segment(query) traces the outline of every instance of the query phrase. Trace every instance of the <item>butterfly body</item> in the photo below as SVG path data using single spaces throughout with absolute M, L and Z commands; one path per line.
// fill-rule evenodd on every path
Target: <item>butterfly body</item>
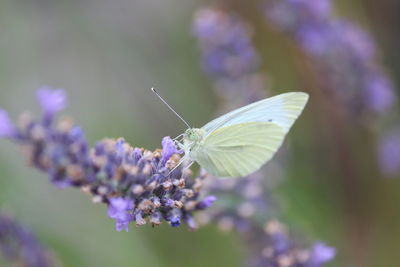
M 207 172 L 215 176 L 224 177 L 231 177 L 244 176 L 252 173 L 261 168 L 263 164 L 270 160 L 282 144 L 286 135 L 302 111 L 308 100 L 308 94 L 300 92 L 293 92 L 279 95 L 256 102 L 230 112 L 209 122 L 201 128 L 188 128 L 183 135 L 182 142 L 177 144 L 186 152 L 183 160 L 189 159 L 190 161 L 199 163 Z
M 185 154 L 191 158 L 195 158 L 192 156 L 194 151 L 195 151 L 200 147 L 201 147 L 205 137 L 206 133 L 203 129 L 199 128 L 190 128 L 185 131 L 185 132 L 183 136 L 183 143 L 182 147 Z

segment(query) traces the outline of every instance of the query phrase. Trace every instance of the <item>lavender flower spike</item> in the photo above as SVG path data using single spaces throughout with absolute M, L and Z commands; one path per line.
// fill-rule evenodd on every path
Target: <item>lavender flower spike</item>
M 193 34 L 197 37 L 199 46 L 201 51 L 202 67 L 204 71 L 213 81 L 218 94 L 230 105 L 223 108 L 227 110 L 233 106 L 235 107 L 244 105 L 255 101 L 264 98 L 266 94 L 264 90 L 264 80 L 263 75 L 259 72 L 260 60 L 259 56 L 251 41 L 251 29 L 237 14 L 225 12 L 216 8 L 204 8 L 197 11 L 195 15 L 192 27 Z
M 396 129 L 385 134 L 380 138 L 378 146 L 378 158 L 379 166 L 382 172 L 386 175 L 393 177 L 400 174 L 400 129 Z
M 142 225 L 149 222 L 153 225 L 158 225 L 165 221 L 174 227 L 186 222 L 189 228 L 194 228 L 193 215 L 203 205 L 200 197 L 200 193 L 206 173 L 193 178 L 190 170 L 184 168 L 183 164 L 177 167 L 173 173 L 170 172 L 180 160 L 179 151 L 171 138 L 165 137 L 162 142 L 163 148 L 152 151 L 130 146 L 123 138 L 115 139 L 104 139 L 96 143 L 95 147 L 90 149 L 82 129 L 74 124 L 71 119 L 63 119 L 57 124 L 51 123 L 54 114 L 66 105 L 66 97 L 62 91 L 51 91 L 45 87 L 38 91 L 38 96 L 44 111 L 44 118 L 36 120 L 29 116 L 21 116 L 20 128 L 15 128 L 15 140 L 23 146 L 28 157 L 30 164 L 48 175 L 52 183 L 59 188 L 75 187 L 92 196 L 93 202 L 108 204 L 108 216 L 116 221 L 116 231 L 127 230 L 129 223 L 133 222 L 137 225 Z M 1 113 L 3 118 L 2 128 L 6 129 L 8 134 L 11 123 L 5 113 Z M 206 197 L 205 203 L 210 206 L 212 201 Z
M 335 16 L 331 6 L 331 0 L 278 0 L 266 2 L 266 15 L 269 21 L 279 30 L 287 33 L 303 50 L 316 67 L 320 76 L 324 78 L 325 90 L 329 90 L 329 94 L 333 93 L 346 109 L 349 115 L 357 115 L 353 118 L 359 118 L 360 114 L 370 118 L 370 113 L 385 114 L 393 109 L 395 102 L 395 90 L 389 79 L 382 70 L 381 62 L 377 56 L 377 49 L 373 39 L 367 32 L 350 22 Z
M 12 137 L 15 133 L 16 132 L 14 124 L 11 121 L 6 111 L 0 109 L 0 137 L 3 137 L 8 138 Z
M 0 251 L 6 260 L 11 264 L 6 266 L 44 267 L 56 266 L 56 260 L 52 254 L 44 248 L 33 234 L 27 229 L 8 216 L 0 213 Z

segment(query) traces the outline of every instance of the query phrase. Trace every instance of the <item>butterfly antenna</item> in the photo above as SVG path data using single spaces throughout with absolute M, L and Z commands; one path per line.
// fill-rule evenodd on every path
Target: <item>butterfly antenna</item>
M 182 118 L 183 117 L 179 115 L 168 103 L 158 94 L 154 88 L 151 88 L 152 92 L 169 108 L 185 125 L 189 128 L 191 128 L 189 124 Z

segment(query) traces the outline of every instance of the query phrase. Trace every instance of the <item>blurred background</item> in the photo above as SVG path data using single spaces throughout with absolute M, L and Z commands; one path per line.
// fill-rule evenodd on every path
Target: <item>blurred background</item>
M 154 87 L 192 125 L 201 126 L 220 113 L 221 93 L 215 90 L 214 79 L 202 71 L 199 43 L 192 31 L 193 18 L 199 8 L 210 7 L 210 1 L 152 0 L 148 1 L 104 0 L 62 1 L 36 0 L 29 1 L 1 0 L 0 5 L 0 107 L 8 110 L 13 119 L 24 110 L 39 111 L 34 98 L 36 89 L 44 85 L 67 90 L 69 101 L 67 113 L 84 129 L 91 144 L 104 137 L 124 137 L 132 145 L 149 149 L 159 148 L 163 136 L 176 136 L 186 130 L 180 121 L 162 105 L 148 89 Z M 333 16 L 346 19 L 368 31 L 374 41 L 376 54 L 371 62 L 392 81 L 391 107 L 379 112 L 352 110 L 355 104 L 340 100 L 341 89 L 321 73 L 321 63 L 288 32 L 265 16 L 264 5 L 276 1 L 220 1 L 218 8 L 238 15 L 251 29 L 251 38 L 259 56 L 260 70 L 264 75 L 269 96 L 288 91 L 305 91 L 311 94 L 311 102 L 288 136 L 282 180 L 270 191 L 280 210 L 280 219 L 310 240 L 321 240 L 337 248 L 337 259 L 328 266 L 397 266 L 400 259 L 398 254 L 400 230 L 400 186 L 399 175 L 400 157 L 396 135 L 400 125 L 396 105 L 400 75 L 399 53 L 400 37 L 398 33 L 400 4 L 395 0 L 332 1 Z M 92 204 L 89 198 L 77 190 L 58 190 L 41 173 L 29 167 L 14 144 L 1 140 L 0 145 L 0 207 L 31 228 L 64 266 L 241 266 L 246 254 L 245 245 L 235 233 L 223 233 L 211 224 L 189 233 L 184 227 L 172 228 L 168 226 L 131 228 L 129 233 L 115 231 L 113 221 L 106 216 L 106 207 Z M 389 171 L 383 170 L 380 144 L 385 136 L 390 136 Z M 345 72 L 352 77 L 352 66 Z

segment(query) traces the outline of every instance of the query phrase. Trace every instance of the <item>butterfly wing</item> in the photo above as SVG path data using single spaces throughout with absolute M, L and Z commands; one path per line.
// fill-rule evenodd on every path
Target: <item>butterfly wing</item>
M 205 138 L 202 144 L 195 148 L 190 153 L 190 158 L 198 162 L 209 173 L 216 176 L 225 177 L 245 176 L 257 170 L 266 162 L 271 159 L 282 143 L 285 135 L 285 130 L 280 126 L 274 123 L 264 122 L 246 122 L 223 127 L 213 132 Z
M 265 99 L 259 101 L 245 106 L 232 111 L 208 123 L 202 127 L 206 132 L 207 135 L 220 128 L 240 123 L 249 122 L 271 122 L 276 124 L 283 128 L 286 134 L 287 133 L 304 108 L 307 102 L 309 97 L 307 93 L 299 92 L 289 92 Z

